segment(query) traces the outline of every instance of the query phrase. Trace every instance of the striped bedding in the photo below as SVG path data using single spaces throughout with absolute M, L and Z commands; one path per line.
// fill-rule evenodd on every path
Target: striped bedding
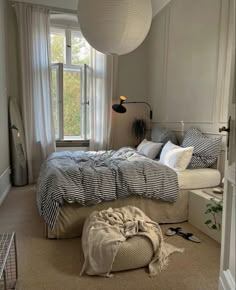
M 134 195 L 142 196 L 148 198 L 160 199 L 171 202 L 175 202 L 177 198 L 178 188 L 178 180 L 175 171 L 144 156 L 133 149 L 128 147 L 124 147 L 116 151 L 112 151 L 85 152 L 81 151 L 71 152 L 61 152 L 53 153 L 42 165 L 37 185 L 37 203 L 40 215 L 44 217 L 46 223 L 53 229 L 60 208 L 65 202 L 72 203 L 78 203 L 83 206 L 87 206 L 97 204 L 103 201 L 109 201 Z

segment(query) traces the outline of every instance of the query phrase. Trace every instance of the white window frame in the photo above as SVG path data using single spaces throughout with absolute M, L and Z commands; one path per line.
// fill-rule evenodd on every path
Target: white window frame
M 73 65 L 71 62 L 72 58 L 71 47 L 71 35 L 72 31 L 81 31 L 76 27 L 69 27 L 61 25 L 56 25 L 52 24 L 50 28 L 57 28 L 65 30 L 65 60 L 64 58 L 65 63 L 51 63 L 51 68 L 54 69 L 56 68 L 58 73 L 57 79 L 58 85 L 58 127 L 59 129 L 58 136 L 56 136 L 56 140 L 60 142 L 61 141 L 70 141 L 89 140 L 88 123 L 88 113 L 87 107 L 89 104 L 89 100 L 87 92 L 87 78 L 88 66 L 87 64 L 81 65 Z M 75 70 L 76 71 L 80 71 L 81 85 L 80 90 L 81 88 L 80 95 L 80 108 L 81 120 L 80 122 L 81 132 L 80 136 L 64 136 L 64 106 L 63 104 L 64 100 L 63 95 L 64 91 L 63 84 L 63 74 L 65 70 L 71 71 Z
M 56 136 L 57 141 L 58 140 L 62 140 L 63 138 L 64 127 L 63 108 L 63 64 L 61 63 L 54 63 L 52 64 L 51 65 L 51 69 L 55 69 L 57 70 L 56 79 L 58 91 L 58 118 L 58 123 L 57 125 L 59 129 L 58 136 Z

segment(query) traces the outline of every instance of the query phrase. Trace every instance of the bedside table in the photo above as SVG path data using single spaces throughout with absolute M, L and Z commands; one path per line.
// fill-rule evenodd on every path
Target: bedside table
M 214 194 L 212 190 L 214 189 L 210 188 L 209 188 L 207 189 L 191 190 L 189 193 L 189 211 L 188 220 L 190 224 L 191 224 L 209 236 L 215 240 L 220 243 L 221 241 L 221 231 L 215 230 L 210 229 L 205 223 L 208 219 L 213 219 L 213 217 L 208 214 L 205 214 L 205 213 L 207 209 L 206 205 L 211 202 L 212 197 L 218 201 L 222 200 L 223 196 L 223 194 Z M 217 214 L 217 219 L 221 224 L 222 218 L 222 212 L 218 213 Z

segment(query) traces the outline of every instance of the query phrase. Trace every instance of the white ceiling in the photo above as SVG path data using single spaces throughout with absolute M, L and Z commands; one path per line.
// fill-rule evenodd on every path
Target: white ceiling
M 151 0 L 152 2 L 153 13 L 153 17 L 165 6 L 172 0 Z
M 14 0 L 16 1 L 23 2 L 27 2 L 31 3 L 38 4 L 65 9 L 76 10 L 77 8 L 78 2 L 79 0 L 37 0 Z M 153 11 L 153 17 L 166 5 L 172 0 L 150 0 L 152 1 Z M 97 1 L 99 0 L 94 0 Z
M 73 10 L 77 10 L 78 0 L 43 0 L 15 0 L 13 1 L 24 2 L 41 5 L 58 8 L 65 9 Z M 12 0 L 8 0 L 10 1 Z

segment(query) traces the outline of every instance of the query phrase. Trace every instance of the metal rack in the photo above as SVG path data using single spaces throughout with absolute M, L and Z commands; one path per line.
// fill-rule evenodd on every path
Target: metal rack
M 6 233 L 0 234 L 0 290 L 5 290 L 16 289 L 16 284 L 18 275 L 17 262 L 16 236 L 14 232 L 12 233 Z

